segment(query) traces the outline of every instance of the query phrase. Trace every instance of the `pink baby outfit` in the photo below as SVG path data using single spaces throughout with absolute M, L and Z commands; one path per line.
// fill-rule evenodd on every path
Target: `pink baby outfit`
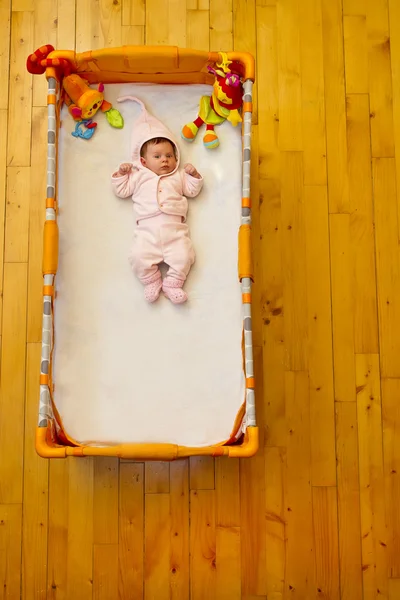
M 197 179 L 179 169 L 180 156 L 178 147 L 171 132 L 159 121 L 147 112 L 142 102 L 134 97 L 128 96 L 118 100 L 134 100 L 142 106 L 142 113 L 135 123 L 132 138 L 132 160 L 133 170 L 128 174 L 112 178 L 113 190 L 118 197 L 125 198 L 132 196 L 137 221 L 130 261 L 133 271 L 145 286 L 145 298 L 151 302 L 157 299 L 162 287 L 165 294 L 172 302 L 181 303 L 188 298 L 181 288 L 195 259 L 195 255 L 186 222 L 188 206 L 187 197 L 194 197 L 198 195 L 203 185 L 203 179 Z M 170 174 L 158 175 L 140 163 L 140 149 L 146 141 L 159 137 L 168 138 L 175 147 L 177 158 L 176 168 Z M 170 267 L 162 284 L 159 264 L 163 261 Z

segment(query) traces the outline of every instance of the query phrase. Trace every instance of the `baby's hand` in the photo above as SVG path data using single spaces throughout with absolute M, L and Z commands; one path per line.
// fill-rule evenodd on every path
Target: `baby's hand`
M 132 164 L 128 163 L 124 163 L 120 165 L 119 169 L 119 173 L 122 175 L 129 174 L 132 170 Z
M 193 165 L 189 163 L 188 163 L 184 165 L 184 172 L 198 179 L 202 178 L 201 177 L 201 176 Z

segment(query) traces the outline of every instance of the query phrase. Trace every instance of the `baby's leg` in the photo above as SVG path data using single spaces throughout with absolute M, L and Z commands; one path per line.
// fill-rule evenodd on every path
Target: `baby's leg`
M 129 259 L 133 271 L 138 278 L 145 287 L 144 290 L 145 299 L 149 302 L 153 302 L 158 299 L 162 285 L 161 274 L 158 265 L 163 259 L 161 244 L 155 230 L 148 226 L 149 222 L 143 225 L 140 222 L 135 232 L 134 242 Z
M 163 283 L 163 290 L 165 294 L 173 303 L 179 304 L 187 301 L 187 294 L 181 289 L 195 259 L 195 255 L 192 243 L 189 234 L 188 226 L 185 223 L 175 222 L 164 224 L 161 229 L 161 235 L 164 261 L 169 267 L 169 269 Z

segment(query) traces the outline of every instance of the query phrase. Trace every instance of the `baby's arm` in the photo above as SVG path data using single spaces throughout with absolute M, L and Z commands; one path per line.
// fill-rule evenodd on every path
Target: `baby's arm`
M 183 188 L 183 194 L 189 197 L 193 197 L 197 196 L 200 192 L 203 186 L 203 179 L 194 166 L 190 164 L 184 165 L 184 170 L 182 174 Z
M 114 172 L 112 176 L 112 183 L 114 192 L 118 197 L 123 198 L 127 198 L 133 195 L 137 179 L 138 170 L 133 167 L 131 163 L 122 163 L 119 167 L 118 171 Z

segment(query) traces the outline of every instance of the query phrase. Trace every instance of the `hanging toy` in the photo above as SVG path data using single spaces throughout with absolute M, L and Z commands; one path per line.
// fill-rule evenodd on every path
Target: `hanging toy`
M 91 88 L 85 80 L 75 73 L 71 73 L 72 65 L 68 60 L 60 58 L 47 58 L 48 54 L 54 50 L 53 46 L 46 45 L 41 47 L 28 57 L 27 62 L 27 70 L 33 74 L 43 74 L 47 67 L 53 67 L 60 68 L 65 75 L 62 79 L 63 99 L 68 107 L 69 112 L 75 121 L 85 123 L 85 121 L 91 120 L 100 109 L 105 114 L 109 124 L 115 128 L 122 128 L 124 124 L 123 117 L 117 109 L 113 108 L 111 104 L 105 100 L 103 95 L 104 85 L 99 83 L 97 89 Z M 90 133 L 84 132 L 82 128 L 75 128 L 74 137 L 80 137 L 84 139 L 91 139 L 95 130 L 96 124 L 92 123 L 91 126 L 86 125 Z
M 76 123 L 75 129 L 72 133 L 72 137 L 77 137 L 85 139 L 90 139 L 93 135 L 97 126 L 97 123 L 90 120 L 85 119 Z
M 199 130 L 203 124 L 206 124 L 206 130 L 203 140 L 204 146 L 209 149 L 213 149 L 219 147 L 219 139 L 214 129 L 215 126 L 221 124 L 226 120 L 230 121 L 235 128 L 242 120 L 239 110 L 242 104 L 243 90 L 240 75 L 242 69 L 240 64 L 234 61 L 228 61 L 226 53 L 221 53 L 221 62 L 216 64 L 216 68 L 208 67 L 208 70 L 215 75 L 215 80 L 213 86 L 213 91 L 211 96 L 202 96 L 199 105 L 199 110 L 197 118 L 193 121 L 184 125 L 181 131 L 182 138 L 188 142 L 193 142 L 196 137 Z

